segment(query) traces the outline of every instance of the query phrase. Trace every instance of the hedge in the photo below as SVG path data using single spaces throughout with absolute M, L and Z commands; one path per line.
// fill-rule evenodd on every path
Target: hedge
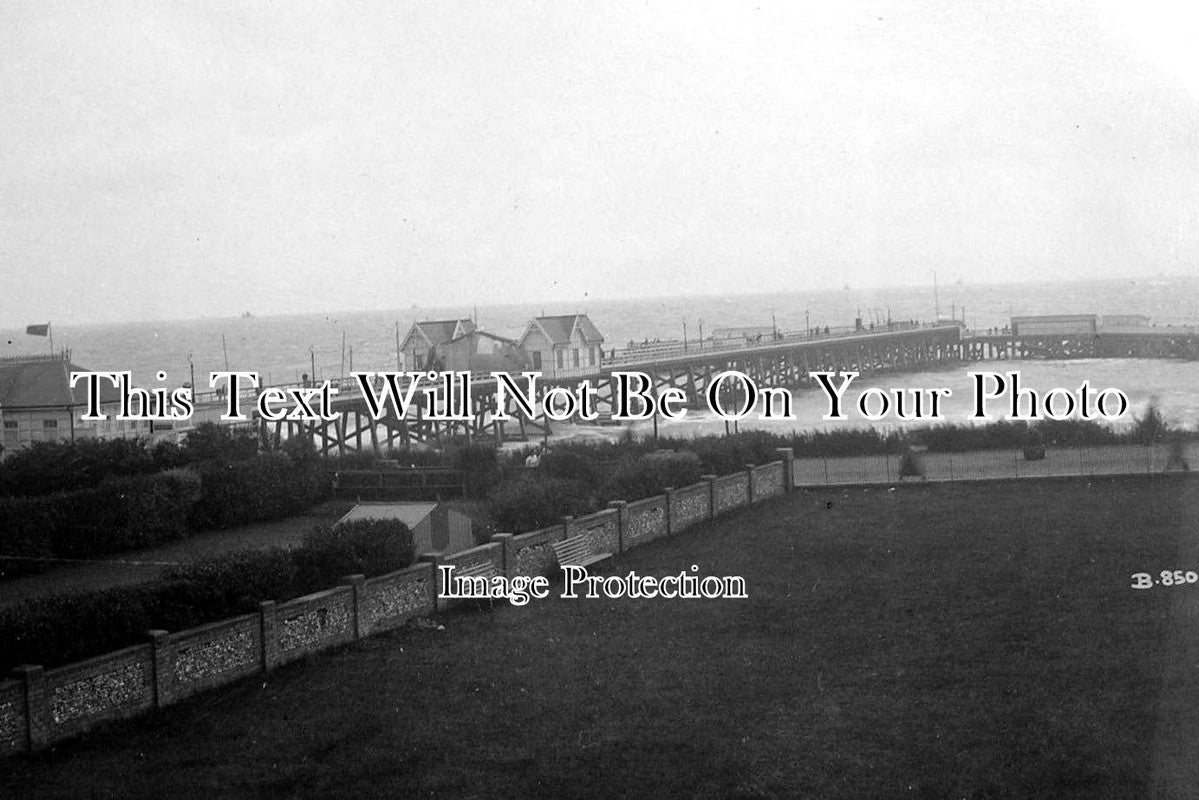
M 0 463 L 0 496 L 41 495 L 69 491 L 97 485 L 106 478 L 143 474 L 161 470 L 143 441 L 135 439 L 98 439 L 80 441 L 76 443 L 37 442 L 26 448 L 17 450 Z
M 190 524 L 196 530 L 218 529 L 298 514 L 329 496 L 331 484 L 324 470 L 316 463 L 304 462 L 298 463 L 287 454 L 265 453 L 248 460 L 234 462 L 210 461 L 197 465 L 201 480 L 201 494 L 191 511 Z
M 188 536 L 192 531 L 223 528 L 299 514 L 329 495 L 329 482 L 324 471 L 315 461 L 299 462 L 285 454 L 265 454 L 239 462 L 209 461 L 192 468 L 174 469 L 152 475 L 110 478 L 93 487 L 33 497 L 0 497 L 0 578 L 44 570 L 53 558 L 91 558 L 131 549 L 148 547 Z
M 0 637 L 8 667 L 27 662 L 50 667 L 91 657 L 144 641 L 144 631 L 154 628 L 177 631 L 258 609 L 260 600 L 284 600 L 334 586 L 342 576 L 355 571 L 375 575 L 400 569 L 410 564 L 412 540 L 410 531 L 400 521 L 368 521 L 314 532 L 296 549 L 243 550 L 172 569 L 159 579 L 145 584 L 34 599 L 0 610 Z
M 612 475 L 600 487 L 599 494 L 602 501 L 621 500 L 633 501 L 665 493 L 668 488 L 688 486 L 698 481 L 704 472 L 699 458 L 695 453 L 688 451 L 673 452 L 662 451 L 621 463 Z
M 354 574 L 377 575 L 401 569 L 411 563 L 413 544 L 411 532 L 401 522 L 366 519 L 333 526 L 317 526 L 306 536 L 301 547 L 292 551 L 292 559 L 296 567 L 298 584 L 306 592 L 331 585 L 345 575 Z
M 30 496 L 52 494 L 94 487 L 110 479 L 155 473 L 201 461 L 213 460 L 230 462 L 252 458 L 258 451 L 257 441 L 248 432 L 210 423 L 202 423 L 187 434 L 183 445 L 163 441 L 152 446 L 143 438 L 84 439 L 74 442 L 38 442 L 9 454 L 0 464 L 0 496 Z
M 57 522 L 50 535 L 51 548 L 56 556 L 68 558 L 87 558 L 125 550 L 145 547 L 185 537 L 188 533 L 187 520 L 192 505 L 199 494 L 199 477 L 181 469 L 158 475 L 109 480 L 94 488 L 81 490 L 61 496 L 62 504 Z
M 190 471 L 178 469 L 154 475 L 109 479 L 96 487 L 35 497 L 0 498 L 0 575 L 6 576 L 42 570 L 47 567 L 49 558 L 87 558 L 134 548 L 145 547 L 187 536 L 189 512 L 200 492 L 199 477 Z
M 48 533 L 57 527 L 60 507 L 53 497 L 23 498 L 12 498 L 0 497 L 0 578 L 44 571 L 50 564 L 46 560 L 54 555 Z
M 489 510 L 492 521 L 499 530 L 516 533 L 537 529 L 559 522 L 564 515 L 577 516 L 587 513 L 595 508 L 596 500 L 592 488 L 580 482 L 550 477 L 522 476 L 502 483 L 493 491 L 489 499 Z

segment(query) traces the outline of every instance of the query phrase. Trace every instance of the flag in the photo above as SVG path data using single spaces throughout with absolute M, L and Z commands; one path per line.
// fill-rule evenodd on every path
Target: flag
M 50 323 L 43 324 L 28 325 L 25 331 L 27 335 L 36 336 L 48 336 L 49 333 Z

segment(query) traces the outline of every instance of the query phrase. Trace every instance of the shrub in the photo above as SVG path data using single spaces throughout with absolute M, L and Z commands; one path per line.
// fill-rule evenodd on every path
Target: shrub
M 621 463 L 615 472 L 601 487 L 599 493 L 603 501 L 626 500 L 631 501 L 662 494 L 667 488 L 687 486 L 698 481 L 703 473 L 699 457 L 691 451 L 662 451 Z
M 1167 439 L 1170 430 L 1155 405 L 1151 403 L 1141 417 L 1137 419 L 1130 435 L 1132 440 L 1136 443 L 1146 445 Z
M 79 660 L 143 641 L 143 632 L 153 627 L 154 621 L 147 607 L 146 598 L 150 590 L 147 586 L 114 588 L 101 591 L 76 593 L 28 600 L 16 606 L 0 609 L 0 639 L 6 643 L 4 656 L 10 666 L 26 663 L 50 666 Z
M 200 465 L 201 494 L 192 511 L 191 526 L 198 530 L 218 529 L 300 513 L 329 495 L 329 481 L 322 468 L 316 463 L 297 465 L 286 455 L 269 452 L 241 462 L 210 461 Z
M 500 530 L 516 533 L 532 530 L 556 523 L 565 515 L 579 516 L 593 510 L 596 504 L 589 487 L 581 483 L 564 479 L 522 476 L 502 483 L 493 491 L 489 499 L 490 512 L 493 522 Z
M 342 577 L 352 574 L 378 575 L 404 568 L 412 561 L 413 540 L 411 532 L 405 524 L 397 520 L 360 520 L 331 527 L 318 526 L 305 537 L 302 547 L 292 553 L 297 570 L 297 582 L 302 591 L 312 591 L 336 584 Z
M 465 474 L 465 493 L 468 498 L 483 498 L 495 485 L 498 478 L 497 450 L 491 446 L 471 443 L 456 450 L 453 465 Z
M 239 550 L 170 569 L 160 581 L 148 585 L 152 590 L 152 614 L 157 628 L 177 630 L 220 618 L 254 611 L 261 600 L 285 600 L 298 594 L 296 583 L 297 569 L 293 553 L 279 547 L 262 550 Z
M 392 447 L 387 450 L 388 458 L 395 461 L 400 466 L 414 467 L 419 466 L 448 466 L 447 458 L 444 452 L 427 447 L 419 447 L 397 448 Z
M 0 498 L 0 578 L 9 577 L 43 571 L 50 565 L 46 560 L 53 555 L 50 536 L 58 523 L 58 505 L 50 498 Z
M 751 431 L 734 436 L 722 437 L 702 437 L 689 442 L 676 442 L 695 452 L 699 457 L 705 472 L 721 475 L 743 470 L 748 463 L 763 463 L 777 459 L 775 448 L 789 445 L 788 439 L 769 433 L 758 431 Z
M 17 451 L 0 464 L 0 494 L 11 496 L 20 495 L 40 495 L 68 491 L 97 485 L 104 479 L 116 476 L 131 476 L 157 471 L 160 467 L 142 439 L 82 439 L 76 443 L 54 442 L 38 442 Z
M 577 450 L 573 448 L 549 449 L 540 456 L 538 468 L 549 477 L 579 482 L 588 485 L 596 485 L 598 481 L 598 473 L 595 464 L 599 457 L 598 448 L 589 452 Z
M 175 569 L 159 580 L 132 587 L 121 587 L 34 599 L 0 611 L 0 639 L 9 643 L 5 656 L 11 664 L 34 663 L 50 666 L 83 659 L 144 641 L 144 631 L 154 628 L 179 630 L 256 609 L 260 600 L 292 597 L 295 569 L 286 550 L 278 548 L 262 551 L 240 551 Z
M 812 431 L 793 435 L 789 438 L 780 438 L 776 445 L 780 447 L 791 447 L 796 457 L 828 457 L 862 455 L 871 455 L 896 452 L 898 445 L 898 435 L 894 433 L 885 433 L 873 428 L 851 428 L 831 431 Z M 772 453 L 767 460 L 775 460 Z
M 355 451 L 332 457 L 329 467 L 334 471 L 355 470 L 370 470 L 379 468 L 378 458 L 372 451 Z
M 186 536 L 188 516 L 197 495 L 197 480 L 194 474 L 182 470 L 158 475 L 108 479 L 99 486 L 51 496 L 59 508 L 56 523 L 50 532 L 51 549 L 56 556 L 72 558 L 89 557 L 155 544 Z
M 0 498 L 0 575 L 8 576 L 45 569 L 49 557 L 85 558 L 158 543 L 187 536 L 186 520 L 199 491 L 199 477 L 187 470 L 173 470 L 162 474 L 110 479 L 95 487 L 35 497 Z
M 186 434 L 182 450 L 188 462 L 208 461 L 233 462 L 246 460 L 254 457 L 258 452 L 258 442 L 253 433 L 245 429 L 222 425 L 211 422 L 202 422 Z
M 94 656 L 144 641 L 144 631 L 154 628 L 176 631 L 256 610 L 262 600 L 286 600 L 305 593 L 333 587 L 346 574 L 360 572 L 372 576 L 404 567 L 410 562 L 411 534 L 403 523 L 366 521 L 331 529 L 321 528 L 312 532 L 300 547 L 290 551 L 280 548 L 237 551 L 168 570 L 160 579 L 133 587 L 122 587 L 29 600 L 0 611 L 0 641 L 5 643 L 4 657 L 9 665 L 32 663 L 53 666 Z
M 289 458 L 294 465 L 311 467 L 317 464 L 318 456 L 313 438 L 307 436 L 298 436 L 289 438 L 283 441 L 279 449 Z
M 0 496 L 27 496 L 51 494 L 93 487 L 113 478 L 137 476 L 180 467 L 192 462 L 210 460 L 230 462 L 252 458 L 257 452 L 257 440 L 248 432 L 206 422 L 187 435 L 183 446 L 162 440 L 151 447 L 144 438 L 82 439 L 75 442 L 36 442 L 13 453 L 0 464 Z

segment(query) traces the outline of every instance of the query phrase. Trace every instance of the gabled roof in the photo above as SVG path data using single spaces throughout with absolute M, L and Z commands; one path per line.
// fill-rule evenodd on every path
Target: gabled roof
M 518 344 L 515 340 L 500 336 L 486 331 L 478 330 L 472 330 L 450 340 L 447 344 L 452 344 L 464 342 L 470 342 L 472 347 L 477 351 L 479 347 L 480 340 L 485 339 L 504 344 L 511 345 Z
M 335 524 L 340 524 L 369 519 L 378 520 L 400 520 L 410 529 L 414 529 L 430 514 L 437 508 L 438 503 L 428 502 L 359 502 Z
M 472 320 L 465 319 L 437 320 L 421 321 L 414 323 L 404 341 L 404 345 L 402 349 L 406 349 L 409 342 L 414 335 L 419 336 L 431 347 L 451 340 L 460 335 L 474 330 L 475 326 Z
M 604 342 L 604 337 L 590 320 L 586 314 L 563 315 L 535 317 L 530 323 L 526 336 L 533 330 L 540 329 L 553 345 L 564 345 L 569 343 L 576 328 L 582 333 L 583 339 L 587 344 L 598 344 Z
M 70 385 L 69 373 L 89 371 L 72 363 L 62 356 L 35 356 L 0 360 L 0 411 L 41 408 L 60 408 L 85 405 L 86 399 L 86 385 L 81 380 L 72 391 Z M 99 382 L 100 403 L 120 402 L 119 392 L 106 379 Z
M 437 347 L 438 354 L 455 352 L 460 355 L 464 351 L 469 364 L 469 370 L 473 373 L 506 372 L 519 372 L 531 368 L 532 360 L 518 343 L 510 339 L 479 330 L 473 330 Z

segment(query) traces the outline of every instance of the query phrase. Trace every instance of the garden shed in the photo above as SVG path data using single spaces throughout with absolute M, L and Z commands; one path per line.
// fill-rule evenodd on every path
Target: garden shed
M 368 519 L 379 520 L 398 520 L 404 522 L 413 534 L 413 558 L 427 552 L 453 553 L 474 547 L 471 519 L 465 514 L 451 508 L 445 503 L 380 501 L 376 502 L 359 502 L 339 520 L 339 524 Z

